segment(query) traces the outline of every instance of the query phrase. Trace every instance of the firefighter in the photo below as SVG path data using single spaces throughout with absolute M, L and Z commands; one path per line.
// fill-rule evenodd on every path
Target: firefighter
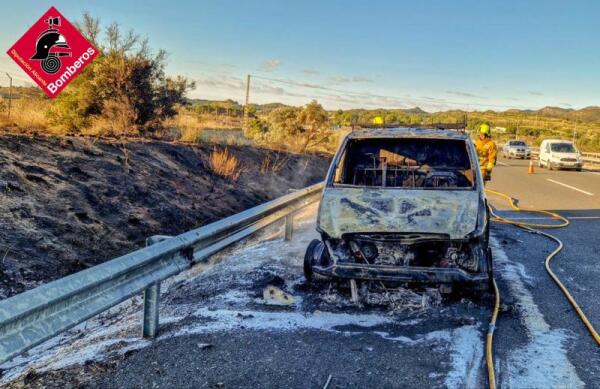
M 481 124 L 479 128 L 478 137 L 475 143 L 475 147 L 478 155 L 481 172 L 485 182 L 491 180 L 491 173 L 496 163 L 497 151 L 497 147 L 495 143 L 491 138 L 491 132 L 489 124 Z

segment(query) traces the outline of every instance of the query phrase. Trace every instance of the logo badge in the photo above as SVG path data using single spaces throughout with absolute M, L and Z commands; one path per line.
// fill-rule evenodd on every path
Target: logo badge
M 98 54 L 98 50 L 88 42 L 78 30 L 52 6 L 6 53 L 51 97 L 56 97 Z

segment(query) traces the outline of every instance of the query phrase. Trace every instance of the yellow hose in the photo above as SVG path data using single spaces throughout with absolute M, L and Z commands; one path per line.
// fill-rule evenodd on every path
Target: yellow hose
M 524 229 L 530 232 L 544 236 L 555 241 L 559 246 L 545 258 L 545 267 L 548 273 L 564 294 L 598 345 L 600 345 L 600 336 L 593 326 L 589 321 L 575 300 L 550 267 L 550 261 L 561 251 L 564 246 L 560 239 L 538 229 L 562 228 L 569 225 L 570 221 L 565 217 L 553 212 L 542 210 L 523 210 L 516 205 L 515 199 L 506 194 L 488 189 L 485 189 L 487 193 L 505 198 L 509 203 L 513 210 L 521 212 L 529 212 L 543 214 L 562 221 L 560 224 L 545 224 L 521 222 L 502 217 L 496 214 L 490 206 L 490 213 L 493 217 L 491 220 L 495 222 L 510 224 Z M 495 292 L 495 304 L 490 323 L 486 340 L 486 358 L 488 371 L 489 389 L 495 389 L 496 387 L 493 359 L 493 335 L 499 308 L 500 297 L 498 288 L 494 279 L 493 284 Z
M 529 223 L 516 221 L 504 218 L 496 214 L 492 211 L 491 213 L 494 218 L 493 221 L 507 224 L 511 224 L 519 227 L 542 228 L 561 228 L 566 227 L 571 223 L 568 219 L 556 213 L 548 211 L 542 210 L 523 210 L 515 204 L 515 199 L 503 193 L 495 191 L 488 189 L 484 189 L 487 193 L 499 196 L 505 198 L 509 203 L 512 209 L 516 211 L 523 212 L 523 211 L 527 212 L 543 214 L 562 221 L 562 224 L 547 224 Z
M 488 329 L 488 333 L 486 339 L 486 360 L 488 373 L 489 389 L 496 389 L 495 374 L 493 359 L 493 336 L 494 332 L 499 309 L 500 299 L 499 291 L 496 283 L 494 278 L 492 281 L 495 293 L 495 303 L 492 315 L 490 321 Z

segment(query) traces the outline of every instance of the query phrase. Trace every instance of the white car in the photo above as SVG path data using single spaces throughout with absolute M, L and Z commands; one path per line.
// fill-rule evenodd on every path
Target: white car
M 531 155 L 531 151 L 528 145 L 524 141 L 518 140 L 511 140 L 506 143 L 502 149 L 503 155 L 504 157 L 509 159 L 512 158 L 516 158 L 529 159 Z
M 567 140 L 547 139 L 542 141 L 540 147 L 538 165 L 540 167 L 546 167 L 550 170 L 557 169 L 574 169 L 578 171 L 582 171 L 582 162 L 581 155 L 572 142 Z

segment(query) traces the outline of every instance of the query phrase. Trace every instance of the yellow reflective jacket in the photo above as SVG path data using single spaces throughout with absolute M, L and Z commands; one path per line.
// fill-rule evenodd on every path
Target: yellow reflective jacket
M 482 139 L 476 139 L 475 146 L 478 156 L 481 170 L 486 170 L 491 172 L 496 163 L 497 153 L 497 147 L 494 141 L 489 138 Z

